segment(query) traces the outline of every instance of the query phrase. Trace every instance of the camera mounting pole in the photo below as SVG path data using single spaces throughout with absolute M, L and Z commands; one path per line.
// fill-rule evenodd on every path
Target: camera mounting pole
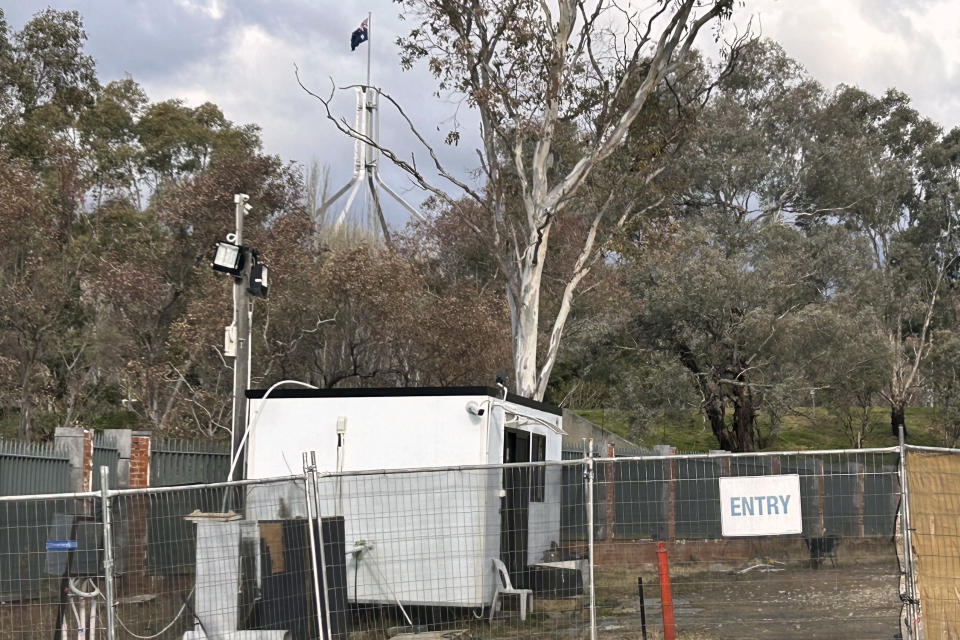
M 253 310 L 253 299 L 248 290 L 252 260 L 244 259 L 241 273 L 234 279 L 233 291 L 234 311 L 233 325 L 236 331 L 235 337 L 236 345 L 234 360 L 233 394 L 232 445 L 233 456 L 240 456 L 235 468 L 240 469 L 240 475 L 245 478 L 245 462 L 241 446 L 247 423 L 247 409 L 246 390 L 249 386 L 250 378 L 251 343 L 251 318 Z M 243 247 L 243 222 L 245 214 L 250 208 L 248 194 L 234 194 L 236 226 L 235 243 Z

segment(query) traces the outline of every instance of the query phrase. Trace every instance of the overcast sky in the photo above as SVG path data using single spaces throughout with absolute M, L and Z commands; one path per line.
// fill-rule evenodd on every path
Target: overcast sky
M 417 124 L 440 140 L 457 106 L 432 98 L 432 80 L 424 70 L 400 71 L 394 38 L 410 26 L 398 18 L 398 7 L 390 0 L 341 0 L 51 0 L 44 2 L 19 0 L 4 9 L 10 28 L 18 31 L 35 11 L 48 7 L 80 10 L 89 38 L 86 50 L 95 57 L 102 82 L 129 74 L 144 87 L 152 101 L 179 97 L 192 106 L 208 100 L 217 103 L 233 122 L 260 124 L 267 151 L 308 165 L 313 159 L 330 166 L 336 186 L 347 180 L 352 169 L 352 145 L 321 117 L 318 103 L 300 91 L 293 74 L 293 64 L 298 64 L 308 84 L 322 92 L 329 90 L 330 75 L 341 85 L 364 80 L 368 43 L 350 53 L 350 33 L 372 10 L 373 81 L 407 105 Z M 960 125 L 960 2 L 949 0 L 746 0 L 736 21 L 741 24 L 751 17 L 763 35 L 777 41 L 827 88 L 845 82 L 877 94 L 892 86 L 909 94 L 918 110 L 948 129 Z M 414 148 L 398 122 L 385 112 L 381 122 L 382 140 L 409 154 Z M 445 157 L 463 176 L 476 166 L 476 155 L 462 142 L 459 149 L 445 150 Z M 401 174 L 384 166 L 384 178 L 415 204 L 424 198 Z M 352 121 L 353 96 L 344 93 L 336 106 Z M 469 123 L 469 114 L 459 113 L 460 122 Z

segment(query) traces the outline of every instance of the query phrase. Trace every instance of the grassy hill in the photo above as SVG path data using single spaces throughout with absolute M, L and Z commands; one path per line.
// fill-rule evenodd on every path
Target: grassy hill
M 717 448 L 717 443 L 707 422 L 695 411 L 683 412 L 655 422 L 645 432 L 630 434 L 630 412 L 624 410 L 604 409 L 584 409 L 574 411 L 585 418 L 641 445 L 669 444 L 684 452 L 699 452 Z M 767 450 L 801 450 L 851 448 L 850 442 L 835 418 L 823 409 L 802 409 L 803 415 L 786 415 Z M 909 444 L 941 446 L 947 445 L 938 429 L 934 410 L 926 407 L 907 408 L 906 417 Z M 871 419 L 872 429 L 864 442 L 866 447 L 883 447 L 897 445 L 897 440 L 890 432 L 888 408 L 873 407 Z M 765 418 L 761 415 L 760 422 L 763 426 Z

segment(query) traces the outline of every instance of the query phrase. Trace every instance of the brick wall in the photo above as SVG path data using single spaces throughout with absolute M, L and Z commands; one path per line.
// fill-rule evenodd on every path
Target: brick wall
M 735 567 L 749 563 L 754 559 L 766 560 L 771 558 L 783 562 L 801 563 L 810 559 L 809 551 L 802 538 L 795 536 L 771 536 L 771 537 L 694 540 L 679 540 L 666 542 L 666 550 L 671 564 L 699 564 L 720 563 Z M 652 570 L 657 564 L 657 540 L 597 540 L 594 545 L 594 557 L 597 567 L 618 568 L 632 568 Z M 841 563 L 876 562 L 878 558 L 885 558 L 894 563 L 894 551 L 888 539 L 870 538 L 859 539 L 851 538 L 842 541 L 838 550 Z M 586 557 L 587 549 L 585 542 L 565 545 L 566 549 L 577 556 Z

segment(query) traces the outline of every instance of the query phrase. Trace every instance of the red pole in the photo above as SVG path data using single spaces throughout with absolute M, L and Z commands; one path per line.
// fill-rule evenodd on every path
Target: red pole
M 663 620 L 664 640 L 675 640 L 675 630 L 673 606 L 670 585 L 669 570 L 664 541 L 658 541 L 657 546 L 659 577 L 661 596 L 661 604 Z

